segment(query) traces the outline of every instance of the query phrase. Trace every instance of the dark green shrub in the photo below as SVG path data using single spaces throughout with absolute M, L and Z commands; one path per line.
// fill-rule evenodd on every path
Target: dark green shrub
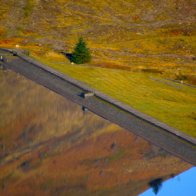
M 80 38 L 74 50 L 74 51 L 71 56 L 71 61 L 77 64 L 81 64 L 90 62 L 91 58 L 90 52 L 86 45 L 85 40 L 84 42 L 83 38 Z

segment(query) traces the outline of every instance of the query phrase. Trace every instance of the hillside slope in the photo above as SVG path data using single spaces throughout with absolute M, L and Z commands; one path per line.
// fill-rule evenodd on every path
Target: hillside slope
M 42 56 L 46 54 L 49 50 L 63 51 L 67 53 L 71 52 L 78 38 L 82 36 L 87 41 L 93 56 L 93 61 L 90 65 L 101 67 L 113 68 L 162 73 L 167 77 L 174 79 L 183 80 L 192 84 L 196 84 L 195 61 L 196 48 L 195 25 L 195 8 L 194 0 L 163 0 L 159 1 L 149 0 L 123 0 L 119 1 L 105 0 L 82 0 L 77 2 L 70 0 L 12 0 L 8 1 L 4 0 L 0 0 L 0 13 L 1 17 L 0 22 L 0 46 L 5 47 L 14 47 L 19 44 L 21 48 L 29 50 L 37 55 Z
M 158 178 L 166 179 L 189 168 L 189 165 L 157 148 L 152 146 L 147 142 L 90 113 L 83 115 L 80 107 L 67 101 L 55 94 L 14 73 L 8 71 L 4 72 L 0 71 L 0 172 L 0 195 L 65 195 L 79 195 L 106 195 L 137 195 L 148 188 L 149 181 Z M 32 56 L 59 66 L 72 76 L 82 77 L 89 81 L 90 76 L 95 84 L 111 90 L 115 94 L 116 90 L 110 88 L 112 80 L 118 88 L 121 82 L 121 90 L 114 97 L 118 98 L 118 94 L 129 96 L 128 92 L 132 88 L 133 80 L 136 87 L 142 81 L 141 89 L 146 89 L 144 98 L 155 92 L 146 88 L 146 77 L 134 73 L 145 71 L 158 71 L 158 76 L 164 77 L 179 78 L 186 76 L 187 82 L 195 83 L 194 65 L 195 45 L 195 12 L 193 0 L 162 0 L 158 1 L 150 0 L 122 0 L 118 1 L 106 0 L 82 0 L 78 1 L 68 0 L 0 0 L 0 47 L 14 47 L 18 45 L 23 49 L 29 50 Z M 63 51 L 67 53 L 71 52 L 77 40 L 81 35 L 86 40 L 93 56 L 93 62 L 86 66 L 71 66 L 69 61 L 58 52 Z M 162 102 L 167 106 L 166 110 L 167 116 L 171 116 L 169 112 L 176 102 L 175 97 L 167 95 L 169 91 L 164 91 Z M 184 115 L 192 121 L 195 120 L 195 114 L 189 106 L 194 101 L 189 101 L 188 108 Z M 178 92 L 177 100 L 187 106 L 187 101 Z M 98 67 L 125 69 L 129 70 L 125 72 L 107 69 L 103 69 Z M 149 104 L 153 101 L 146 99 L 148 103 L 140 105 L 150 111 Z M 155 99 L 158 103 L 162 95 L 156 94 Z M 192 95 L 187 89 L 187 98 Z M 139 102 L 138 95 L 134 100 Z M 157 84 L 161 86 L 166 84 Z
M 133 53 L 172 53 L 186 55 L 193 55 L 195 51 L 192 42 L 194 38 L 195 17 L 194 0 L 163 0 L 159 1 L 149 0 L 123 0 L 119 1 L 105 0 L 82 0 L 77 2 L 70 0 L 12 0 L 8 1 L 4 0 L 0 0 L 1 5 L 0 9 L 1 19 L 0 23 L 1 27 L 1 38 L 18 38 L 21 45 L 30 44 L 41 44 L 58 49 L 69 50 L 73 48 L 73 45 L 79 36 L 85 37 L 88 41 L 96 57 L 100 52 L 101 58 L 106 55 L 103 49 L 119 50 L 123 52 L 126 51 Z
M 4 72 L 0 71 L 0 109 L 0 129 L 0 195 L 4 196 L 13 195 L 79 195 L 114 195 L 137 195 L 147 189 L 150 181 L 157 178 L 167 179 L 191 167 L 190 165 L 158 148 L 150 144 L 142 139 L 99 117 L 91 113 L 83 114 L 80 107 L 68 101 L 56 94 L 10 71 Z
M 184 86 L 173 82 L 196 84 L 195 55 L 196 54 L 195 17 L 194 0 L 162 0 L 158 2 L 151 0 L 123 0 L 115 2 L 111 1 L 85 0 L 75 2 L 70 0 L 56 0 L 52 1 L 48 0 L 28 0 L 10 1 L 0 0 L 1 4 L 0 11 L 1 15 L 0 28 L 0 47 L 18 47 L 30 51 L 31 56 L 79 80 L 80 80 L 112 97 L 132 106 L 136 109 L 189 134 L 195 137 L 195 89 Z M 83 36 L 89 47 L 93 57 L 92 63 L 80 66 L 71 65 L 68 59 L 61 52 L 70 54 L 79 36 Z M 167 81 L 168 78 L 175 81 Z

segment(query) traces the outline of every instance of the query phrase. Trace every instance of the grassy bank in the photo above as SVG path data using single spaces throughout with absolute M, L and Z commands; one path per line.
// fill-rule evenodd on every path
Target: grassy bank
M 29 1 L 21 0 L 17 4 L 12 1 L 1 1 L 0 11 L 2 16 L 0 23 L 0 46 L 14 48 L 17 44 L 23 49 L 29 50 L 32 56 L 58 70 L 86 83 L 90 86 L 99 90 L 117 99 L 130 105 L 135 108 L 160 120 L 193 136 L 196 136 L 194 129 L 196 127 L 195 94 L 194 89 L 185 86 L 160 79 L 159 78 L 167 78 L 181 80 L 186 83 L 192 84 L 196 84 L 195 64 L 196 44 L 194 10 L 194 1 L 178 0 L 155 1 L 139 0 L 123 0 L 116 2 L 110 0 L 106 1 L 98 0 L 91 1 L 89 0 L 74 2 L 70 0 L 64 1 L 52 1 L 48 4 L 42 1 L 28 0 Z M 52 51 L 63 51 L 67 53 L 72 52 L 75 44 L 80 36 L 84 38 L 88 45 L 92 54 L 93 60 L 91 64 L 80 66 L 72 65 L 64 56 Z
M 89 65 L 72 65 L 61 55 L 56 53 L 52 53 L 47 56 L 33 56 L 40 61 L 59 71 L 79 80 L 100 91 L 135 108 L 136 109 L 170 125 L 192 136 L 196 137 L 195 127 L 196 127 L 196 113 L 195 109 L 196 107 L 196 93 L 195 89 L 184 85 L 161 79 L 159 74 L 123 70 L 102 68 Z

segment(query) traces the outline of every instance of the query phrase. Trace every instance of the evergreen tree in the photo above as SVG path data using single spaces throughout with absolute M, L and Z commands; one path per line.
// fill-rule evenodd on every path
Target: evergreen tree
M 71 56 L 71 61 L 77 64 L 81 64 L 90 62 L 91 58 L 90 52 L 86 45 L 85 40 L 84 42 L 83 38 L 80 38 L 74 50 L 74 51 Z
M 162 178 L 157 178 L 159 179 L 152 180 L 149 184 L 153 190 L 153 192 L 157 195 L 159 191 L 162 186 L 162 182 L 163 182 Z

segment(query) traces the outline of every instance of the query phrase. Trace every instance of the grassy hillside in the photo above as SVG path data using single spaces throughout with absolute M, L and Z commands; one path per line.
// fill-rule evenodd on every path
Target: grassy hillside
M 195 84 L 195 57 L 195 37 L 194 0 L 163 0 L 159 1 L 149 0 L 122 0 L 118 1 L 106 0 L 12 0 L 0 0 L 0 47 L 8 47 L 13 48 L 17 45 L 23 49 L 29 50 L 31 56 L 100 90 L 143 111 L 195 136 L 194 128 L 195 124 L 195 90 L 169 81 L 162 78 L 182 79 L 191 84 Z M 157 148 L 152 146 L 147 142 L 90 113 L 83 115 L 81 108 L 40 86 L 35 84 L 12 72 L 0 72 L 0 117 L 0 144 L 0 195 L 67 195 L 121 195 L 137 195 L 146 189 L 150 180 L 157 178 L 165 179 L 177 174 L 189 168 L 189 165 Z M 80 36 L 84 37 L 92 53 L 93 61 L 89 64 L 80 66 L 72 65 L 60 52 L 70 53 Z
M 164 70 L 168 67 L 176 67 L 182 72 L 185 66 L 189 69 L 188 78 L 190 77 L 193 64 L 192 58 L 195 54 L 195 31 L 194 0 L 166 0 L 157 2 L 152 0 L 123 0 L 119 1 L 105 0 L 82 0 L 77 2 L 70 0 L 39 1 L 35 0 L 20 0 L 16 1 L 12 0 L 8 2 L 5 0 L 0 0 L 1 5 L 0 12 L 1 16 L 0 27 L 1 45 L 14 46 L 17 42 L 22 47 L 29 46 L 31 50 L 35 46 L 44 46 L 49 48 L 71 52 L 78 37 L 82 36 L 86 39 L 93 54 L 95 63 L 99 64 L 112 63 L 119 65 L 131 67 L 139 66 L 146 67 L 160 67 L 164 66 Z
M 68 101 L 52 92 L 17 74 L 10 71 L 2 72 L 0 69 L 0 90 L 1 94 L 0 101 L 0 121 L 0 196 L 17 195 L 68 195 L 72 196 L 85 195 L 131 195 L 137 195 L 147 189 L 149 181 L 153 179 L 160 178 L 167 179 L 189 168 L 190 165 L 154 146 L 151 146 L 148 142 L 89 112 L 84 115 L 80 107 Z
M 184 79 L 191 83 L 196 83 L 196 76 L 193 72 L 195 63 L 196 44 L 195 31 L 195 19 L 194 0 L 162 0 L 158 2 L 151 0 L 123 0 L 119 1 L 105 0 L 82 0 L 77 2 L 70 0 L 55 0 L 51 1 L 27 0 L 10 1 L 0 0 L 1 5 L 0 10 L 1 19 L 0 20 L 0 46 L 14 47 L 17 44 L 32 51 L 41 47 L 43 53 L 43 47 L 59 51 L 71 52 L 79 36 L 83 36 L 88 43 L 93 56 L 93 65 L 114 68 L 119 68 L 146 70 L 152 71 L 153 70 L 162 72 L 166 77 L 170 77 L 176 79 Z
M 37 56 L 36 58 L 40 61 L 76 79 L 77 79 L 98 90 L 139 110 L 184 132 L 196 138 L 196 133 L 195 129 L 196 125 L 196 89 L 182 84 L 176 83 L 172 81 L 160 78 L 162 77 L 154 73 L 148 73 L 133 71 L 129 71 L 117 69 L 110 69 L 97 67 L 93 67 L 90 65 L 73 65 L 65 61 L 63 55 L 59 55 L 54 53 L 49 52 L 45 56 L 41 58 Z
M 31 56 L 36 58 L 49 65 L 80 80 L 81 80 L 111 96 L 128 104 L 193 136 L 196 136 L 195 128 L 196 124 L 195 117 L 196 112 L 195 109 L 195 90 L 182 85 L 167 81 L 167 78 L 191 84 L 196 84 L 196 71 L 195 66 L 196 42 L 195 29 L 196 29 L 194 4 L 194 0 L 163 0 L 159 1 L 147 0 L 122 0 L 118 1 L 106 0 L 82 0 L 77 2 L 70 0 L 49 0 L 45 1 L 33 0 L 25 0 L 11 1 L 0 0 L 1 5 L 0 10 L 1 17 L 0 26 L 0 46 L 7 47 L 14 47 L 18 44 L 22 48 L 30 51 Z M 93 58 L 92 62 L 84 66 L 73 66 L 60 52 L 71 53 L 80 35 L 84 37 L 91 51 Z

